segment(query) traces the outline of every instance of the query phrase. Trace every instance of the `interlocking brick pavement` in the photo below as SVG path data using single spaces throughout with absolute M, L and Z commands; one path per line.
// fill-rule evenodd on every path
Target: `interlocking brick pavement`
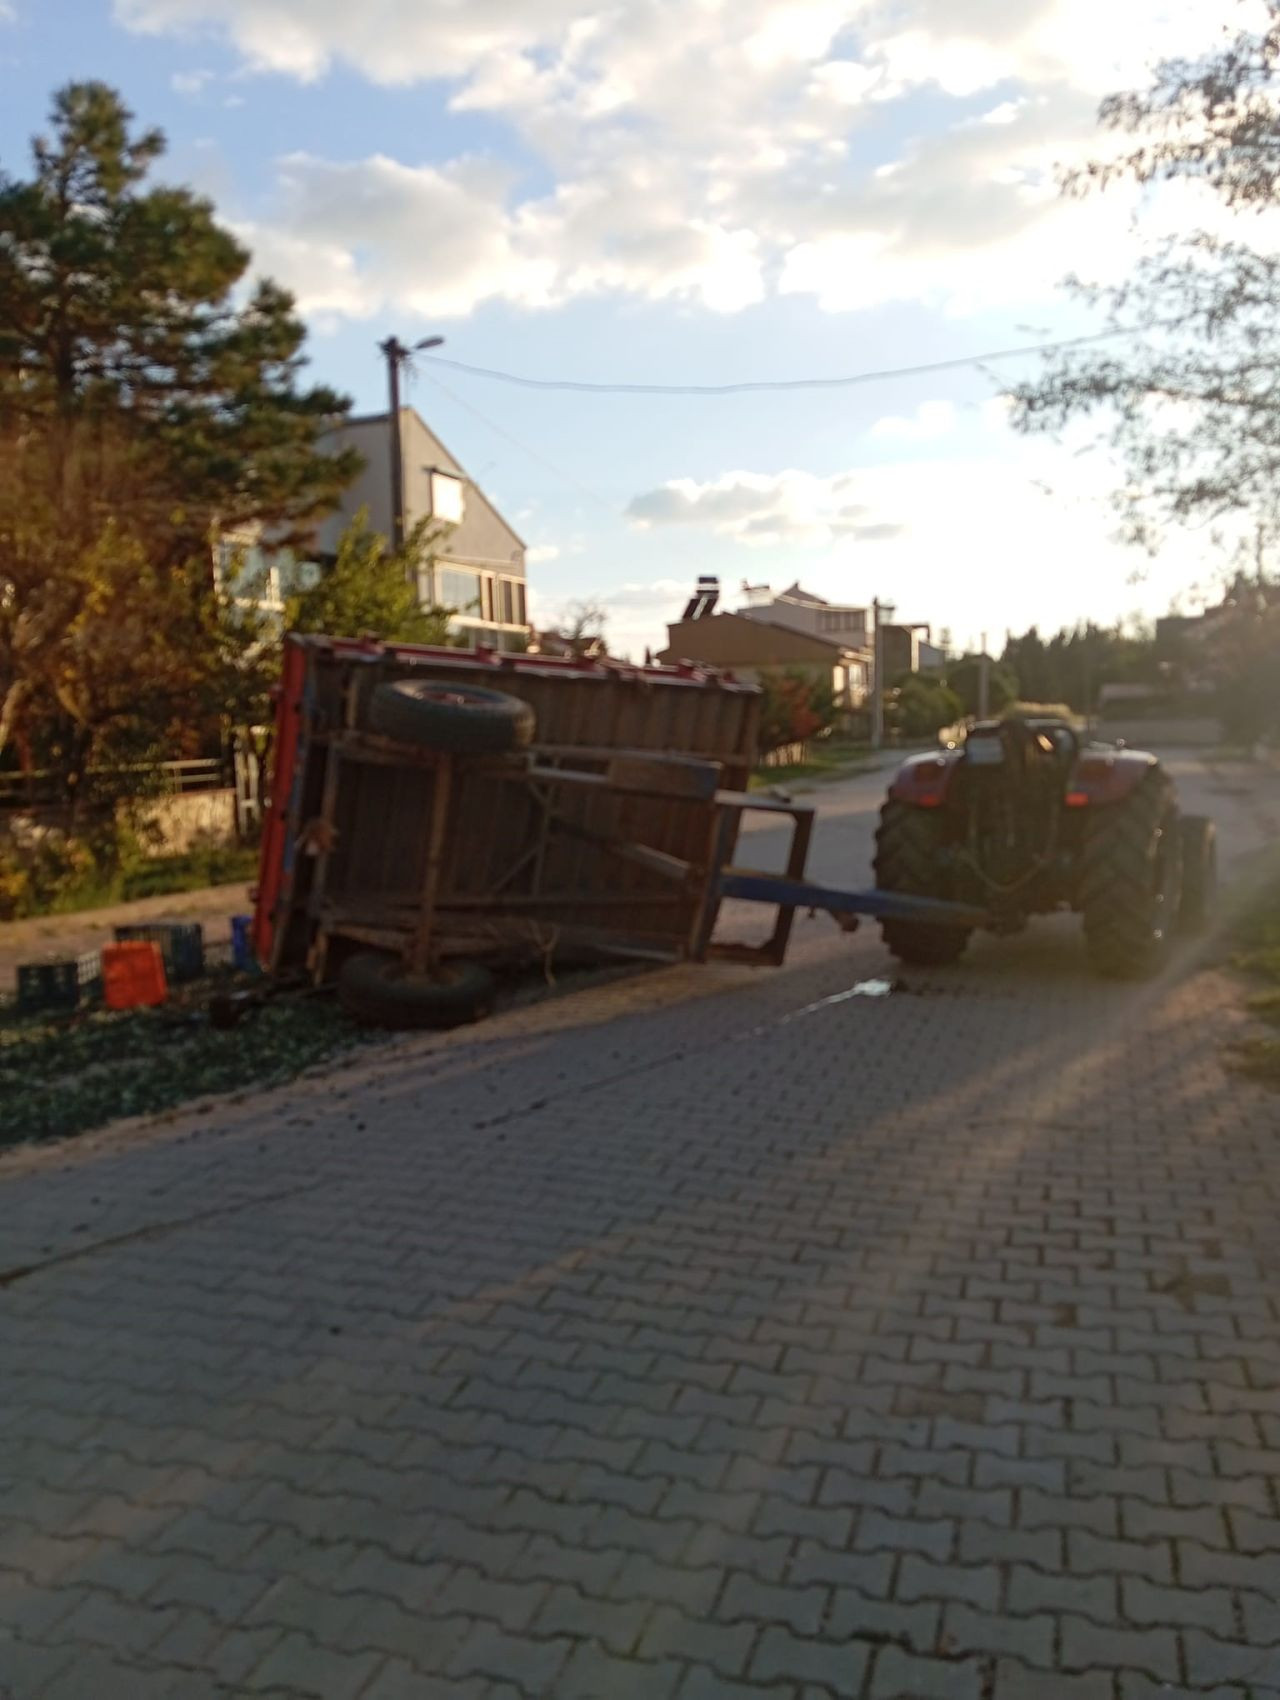
M 549 1697 L 1070 1700 L 1280 1696 L 1280 1253 L 1280 1104 L 1220 1069 L 1220 1043 L 1237 1019 L 1230 984 L 1187 963 L 1155 987 L 1107 987 L 1085 977 L 1074 932 L 1051 927 L 1025 940 L 984 945 L 953 975 L 908 975 L 913 995 L 821 1003 L 884 962 L 877 945 L 803 931 L 794 966 L 779 974 L 684 970 L 603 986 L 444 1039 L 406 1041 L 293 1089 L 44 1152 L 18 1153 L 0 1167 L 0 1686 L 19 1700 L 198 1700 L 207 1695 L 369 1700 Z

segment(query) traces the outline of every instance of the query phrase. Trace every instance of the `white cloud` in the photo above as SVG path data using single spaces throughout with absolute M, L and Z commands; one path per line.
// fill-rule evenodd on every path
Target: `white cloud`
M 205 68 L 192 71 L 173 73 L 170 79 L 170 85 L 173 91 L 180 94 L 193 96 L 199 94 L 209 82 L 213 80 L 215 73 Z
M 526 563 L 531 566 L 549 563 L 559 558 L 561 553 L 559 546 L 551 544 L 543 544 L 530 547 L 526 552 Z
M 869 434 L 874 440 L 889 440 L 903 442 L 930 442 L 950 435 L 957 427 L 958 411 L 954 403 L 945 400 L 923 402 L 912 416 L 891 415 L 880 419 L 872 428 Z
M 605 631 L 611 653 L 641 661 L 645 648 L 660 649 L 665 641 L 665 624 L 676 621 L 688 599 L 691 583 L 669 577 L 660 577 L 652 580 L 626 582 L 597 596 L 607 615 Z
M 929 458 L 869 467 L 819 480 L 787 471 L 771 474 L 729 473 L 715 480 L 678 479 L 639 498 L 651 526 L 679 523 L 707 533 L 697 570 L 717 571 L 727 584 L 735 574 L 725 548 L 760 540 L 744 530 L 758 513 L 765 515 L 776 536 L 752 558 L 751 579 L 782 585 L 798 577 L 807 589 L 837 601 L 867 603 L 875 594 L 894 602 L 900 617 L 972 634 L 989 625 L 993 642 L 1037 622 L 1047 631 L 1087 615 L 1101 621 L 1117 620 L 1140 604 L 1155 609 L 1207 575 L 1204 538 L 1191 533 L 1174 536 L 1154 561 L 1115 541 L 1108 497 L 1116 482 L 1116 468 L 1104 454 L 1075 461 L 1044 441 L 1013 438 L 949 457 L 945 445 Z M 809 523 L 815 482 L 831 507 L 855 501 L 863 512 L 857 528 L 820 540 Z M 655 609 L 650 632 L 680 611 L 674 605 Z M 798 563 L 796 545 L 812 544 Z M 867 532 L 882 533 L 870 548 Z M 670 548 L 662 537 L 654 549 Z
M 828 479 L 795 469 L 772 474 L 734 471 L 708 483 L 679 478 L 632 498 L 626 515 L 637 527 L 684 526 L 703 528 L 751 548 L 768 548 L 783 544 L 820 546 L 845 538 L 865 543 L 881 541 L 900 530 L 896 520 L 874 512 L 860 496 L 860 474 L 842 473 Z
M 365 318 L 392 304 L 432 319 L 466 314 L 486 299 L 501 299 L 527 307 L 550 307 L 583 295 L 625 290 L 652 299 L 691 295 L 715 310 L 732 311 L 762 296 L 763 283 L 755 235 L 702 217 L 643 166 L 620 165 L 612 176 L 563 186 L 549 195 L 512 207 L 510 175 L 487 161 L 463 158 L 442 166 L 408 166 L 382 155 L 342 164 L 297 154 L 282 163 L 271 217 L 239 226 L 254 251 L 256 263 L 295 291 L 305 311 Z
M 655 608 L 668 606 L 673 600 L 687 599 L 690 586 L 683 581 L 666 577 L 644 582 L 628 581 L 608 593 L 601 599 L 611 613 L 643 613 Z
M 630 580 L 609 588 L 593 587 L 587 599 L 602 608 L 606 616 L 605 633 L 611 654 L 641 660 L 645 647 L 660 648 L 662 627 L 677 618 L 689 596 L 690 584 L 680 579 L 663 576 L 647 580 Z M 581 591 L 569 591 L 562 582 L 557 589 L 540 588 L 536 577 L 530 581 L 527 593 L 531 620 L 539 630 L 564 626 L 573 603 L 583 600 Z
M 605 292 L 690 300 L 733 313 L 778 288 L 839 312 L 908 299 L 955 311 L 1049 298 L 1062 271 L 1123 263 L 1131 199 L 1120 193 L 1080 203 L 1059 198 L 1054 167 L 1100 145 L 1095 119 L 1098 94 L 1139 78 L 1151 53 L 1203 47 L 1214 31 L 1198 0 L 851 0 L 644 0 L 600 10 L 586 0 L 366 0 L 354 9 L 346 0 L 114 0 L 117 18 L 138 32 L 226 36 L 251 70 L 314 80 L 341 64 L 382 85 L 447 80 L 451 106 L 504 123 L 548 170 L 552 186 L 532 193 L 468 159 L 420 164 L 384 158 L 286 161 L 276 203 L 245 233 L 307 303 L 334 314 L 368 315 L 386 304 L 443 317 L 498 298 L 532 308 Z M 894 154 L 876 171 L 853 142 L 918 90 L 961 99 L 992 92 L 985 116 L 940 116 L 929 139 L 903 142 L 901 122 L 884 134 Z
M 420 315 L 440 317 L 467 312 L 480 301 L 498 294 L 532 305 L 547 299 L 546 270 L 519 257 L 505 210 L 506 174 L 485 161 L 462 159 L 445 166 L 409 167 L 380 154 L 354 164 L 336 164 L 299 153 L 282 162 L 273 218 L 243 227 L 259 266 L 295 289 L 305 311 L 365 318 L 392 301 Z

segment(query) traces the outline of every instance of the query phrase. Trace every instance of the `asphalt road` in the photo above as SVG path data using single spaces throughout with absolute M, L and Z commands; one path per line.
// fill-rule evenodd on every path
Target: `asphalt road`
M 0 1160 L 0 1687 L 18 1700 L 201 1700 L 212 1695 L 333 1699 L 922 1700 L 1151 1700 L 1155 1697 L 1280 1698 L 1280 1099 L 1223 1070 L 1223 1049 L 1244 1019 L 1212 938 L 1142 987 L 1094 981 L 1069 917 L 976 945 L 956 970 L 907 974 L 889 997 L 857 995 L 890 965 L 872 928 L 848 939 L 824 917 L 801 921 L 786 969 L 680 968 L 599 984 L 456 1035 L 401 1041 L 282 1091 Z M 1186 806 L 1217 816 L 1229 883 L 1280 826 L 1280 777 L 1172 756 Z M 812 873 L 831 884 L 865 879 L 881 777 L 824 788 Z M 767 827 L 750 834 L 742 855 L 764 865 L 781 846 Z

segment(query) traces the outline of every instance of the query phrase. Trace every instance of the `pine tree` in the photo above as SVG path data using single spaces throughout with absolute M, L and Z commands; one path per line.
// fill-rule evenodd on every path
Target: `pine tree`
M 317 430 L 345 412 L 349 403 L 327 387 L 301 388 L 305 331 L 285 290 L 260 281 L 242 306 L 235 293 L 251 264 L 247 251 L 217 223 L 210 203 L 186 189 L 149 182 L 166 145 L 159 130 L 138 131 L 119 95 L 102 82 L 70 83 L 54 96 L 50 136 L 34 140 L 30 180 L 0 176 L 0 422 L 59 435 L 69 422 L 99 415 L 127 425 L 164 464 L 172 488 L 170 556 L 204 542 L 212 529 L 256 522 L 284 543 L 304 534 L 315 517 L 330 509 L 359 466 L 354 455 L 327 455 L 317 448 Z

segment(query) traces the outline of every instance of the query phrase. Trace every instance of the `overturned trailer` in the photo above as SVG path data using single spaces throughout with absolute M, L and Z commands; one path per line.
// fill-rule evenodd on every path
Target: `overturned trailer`
M 395 1026 L 444 1024 L 483 1012 L 493 986 L 488 963 L 621 958 L 782 962 L 796 907 L 823 907 L 844 915 L 908 906 L 914 916 L 956 909 L 902 897 L 823 891 L 804 882 L 813 809 L 748 795 L 760 709 L 759 691 L 726 675 L 693 666 L 649 667 L 292 635 L 286 641 L 254 924 L 257 957 L 275 974 L 334 980 L 353 1015 Z M 743 815 L 765 810 L 791 825 L 782 871 L 765 875 L 733 866 Z M 758 947 L 715 941 L 719 907 L 727 895 L 777 906 L 773 934 Z

